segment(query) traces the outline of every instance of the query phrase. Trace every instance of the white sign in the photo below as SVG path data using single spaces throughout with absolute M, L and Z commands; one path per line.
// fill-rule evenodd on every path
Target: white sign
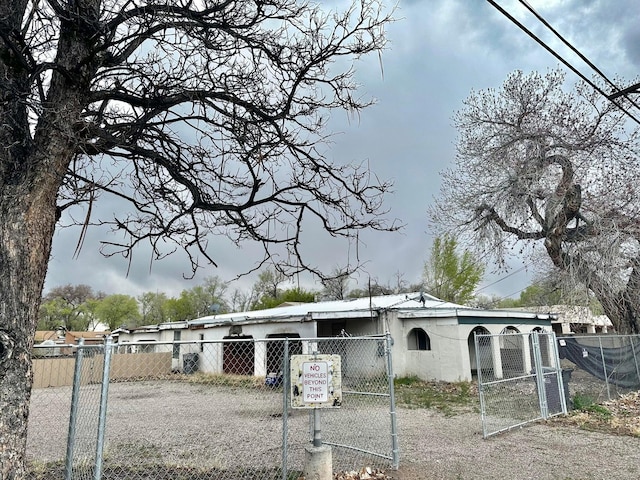
M 328 362 L 304 362 L 302 365 L 302 394 L 304 403 L 323 403 L 328 401 L 329 386 L 328 383 Z
M 340 355 L 292 355 L 291 360 L 291 402 L 292 408 L 332 408 L 339 407 L 342 402 L 341 388 Z

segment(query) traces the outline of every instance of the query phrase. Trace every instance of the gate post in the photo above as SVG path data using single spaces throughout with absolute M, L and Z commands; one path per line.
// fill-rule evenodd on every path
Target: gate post
M 385 351 L 387 359 L 387 369 L 390 400 L 391 433 L 392 443 L 392 468 L 398 469 L 399 465 L 399 451 L 398 440 L 397 423 L 395 399 L 394 379 L 394 375 L 392 361 L 392 339 L 390 333 L 386 333 Z
M 546 420 L 549 415 L 545 382 L 541 352 L 540 345 L 540 337 L 538 332 L 533 332 L 532 338 L 532 342 L 534 357 L 534 370 L 536 377 L 536 382 L 538 394 L 540 410 L 542 418 Z
M 530 333 L 523 333 L 521 339 L 522 337 L 522 349 L 523 371 L 523 375 L 530 375 L 532 368 L 532 363 L 530 351 Z
M 102 382 L 100 406 L 98 427 L 96 449 L 96 455 L 94 475 L 94 480 L 101 480 L 102 474 L 102 468 L 106 422 L 106 418 L 108 403 L 108 392 L 110 376 L 110 366 L 113 343 L 110 335 L 106 337 L 104 347 L 104 360 Z
M 501 339 L 501 335 L 496 335 L 491 337 L 491 351 L 493 367 L 493 371 L 494 379 L 502 379 L 504 375 L 503 373 L 503 369 L 501 351 L 500 343 Z
M 73 468 L 73 457 L 75 445 L 76 427 L 77 417 L 82 366 L 82 361 L 84 353 L 84 338 L 79 338 L 76 350 L 76 356 L 75 360 L 70 413 L 65 464 L 65 480 L 72 480 Z
M 287 460 L 288 454 L 288 410 L 289 402 L 290 376 L 289 353 L 289 339 L 285 337 L 283 347 L 282 381 L 283 395 L 283 408 L 282 417 L 283 421 L 282 430 L 282 464 L 281 468 L 282 472 L 282 480 L 287 480 L 288 474 L 288 464 Z

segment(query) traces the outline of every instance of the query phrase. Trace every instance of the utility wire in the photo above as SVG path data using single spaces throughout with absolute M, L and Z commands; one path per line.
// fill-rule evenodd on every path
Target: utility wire
M 597 85 L 583 74 L 537 36 L 493 0 L 486 0 L 490 4 L 507 18 L 557 59 L 591 87 L 610 101 L 631 119 L 640 125 L 640 120 L 626 109 L 615 99 L 609 98 L 609 95 Z
M 519 0 L 520 3 L 528 10 L 564 44 L 590 67 L 608 83 L 611 87 L 615 89 L 615 93 L 607 95 L 607 99 L 611 100 L 620 96 L 625 95 L 639 86 L 637 85 L 622 90 L 612 81 L 592 62 L 574 46 L 562 35 L 545 20 L 534 8 L 530 6 L 526 0 Z M 636 108 L 640 109 L 640 106 L 630 98 L 626 97 Z

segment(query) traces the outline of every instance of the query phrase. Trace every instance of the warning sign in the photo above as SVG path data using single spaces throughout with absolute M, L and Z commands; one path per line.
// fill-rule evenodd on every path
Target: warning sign
M 340 355 L 293 355 L 291 359 L 291 373 L 292 385 L 291 398 L 292 408 L 322 408 L 339 407 L 342 401 L 341 392 Z
M 312 362 L 303 362 L 303 372 L 302 376 L 303 380 L 303 403 L 324 403 L 328 401 L 328 394 L 329 390 L 328 379 L 328 362 Z

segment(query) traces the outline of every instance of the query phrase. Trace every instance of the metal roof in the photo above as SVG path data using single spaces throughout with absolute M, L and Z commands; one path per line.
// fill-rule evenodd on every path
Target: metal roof
M 370 317 L 373 312 L 388 310 L 398 311 L 398 318 L 450 317 L 455 316 L 469 316 L 489 318 L 520 318 L 549 320 L 550 316 L 532 312 L 520 312 L 477 309 L 444 301 L 430 295 L 419 292 L 376 296 L 351 299 L 315 302 L 281 306 L 269 309 L 211 315 L 188 321 L 172 322 L 135 328 L 134 331 L 164 330 L 199 327 L 203 328 L 223 325 L 276 322 L 326 320 L 337 318 L 359 318 Z

